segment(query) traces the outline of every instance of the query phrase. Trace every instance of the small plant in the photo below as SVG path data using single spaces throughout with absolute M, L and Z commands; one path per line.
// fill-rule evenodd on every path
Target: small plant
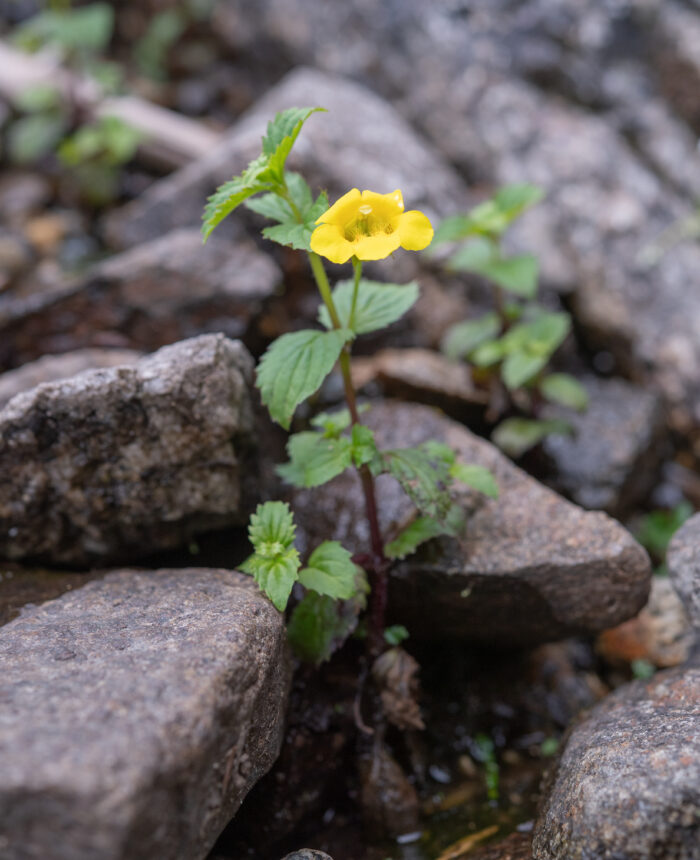
M 314 197 L 303 176 L 285 169 L 287 158 L 305 122 L 322 108 L 290 108 L 274 117 L 262 142 L 262 152 L 242 173 L 220 187 L 205 207 L 203 230 L 204 239 L 241 204 L 274 223 L 262 229 L 265 238 L 306 253 L 320 296 L 319 327 L 285 334 L 271 344 L 257 366 L 257 386 L 273 420 L 288 430 L 297 407 L 316 392 L 338 363 L 344 384 L 345 408 L 313 417 L 309 428 L 288 437 L 288 462 L 278 467 L 279 474 L 294 487 L 317 488 L 352 467 L 358 473 L 363 491 L 371 545 L 354 557 L 336 541 L 325 541 L 315 548 L 304 567 L 295 548 L 292 512 L 283 502 L 268 502 L 258 507 L 248 531 L 255 551 L 242 566 L 280 610 L 284 610 L 296 582 L 306 593 L 293 610 L 289 625 L 290 638 L 299 655 L 317 663 L 328 658 L 356 627 L 360 612 L 368 605 L 367 633 L 368 651 L 373 658 L 408 635 L 403 627 L 384 628 L 388 571 L 392 561 L 410 554 L 423 542 L 440 534 L 460 535 L 464 514 L 451 495 L 455 482 L 461 482 L 491 496 L 498 495 L 494 478 L 487 469 L 459 462 L 451 448 L 433 441 L 412 448 L 380 450 L 371 429 L 363 423 L 350 372 L 351 348 L 356 337 L 382 329 L 403 316 L 418 298 L 418 284 L 387 284 L 362 278 L 362 260 L 381 260 L 398 249 L 421 250 L 429 244 L 434 233 L 427 217 L 419 211 L 405 211 L 400 189 L 387 194 L 352 189 L 331 206 L 324 191 Z M 387 544 L 379 526 L 375 478 L 388 473 L 399 482 L 419 512 L 414 522 Z M 337 264 L 351 262 L 354 276 L 331 287 L 321 257 Z
M 114 199 L 118 192 L 119 169 L 135 155 L 141 135 L 119 119 L 112 117 L 94 118 L 89 100 L 76 87 L 61 91 L 50 85 L 25 90 L 14 102 L 21 116 L 12 123 L 8 135 L 8 149 L 11 159 L 18 163 L 30 163 L 53 153 L 68 173 L 80 196 L 92 205 L 103 205 Z M 106 62 L 100 58 L 111 38 L 115 14 L 108 3 L 96 3 L 73 10 L 69 3 L 53 3 L 49 9 L 34 16 L 18 28 L 13 35 L 15 42 L 29 52 L 49 47 L 56 53 L 64 66 L 74 72 L 91 75 L 99 80 L 104 91 L 116 91 L 122 78 L 116 64 Z
M 504 187 L 493 197 L 466 213 L 447 218 L 439 225 L 432 247 L 460 243 L 446 262 L 449 269 L 480 276 L 490 285 L 495 309 L 479 318 L 458 323 L 447 331 L 442 344 L 443 353 L 454 359 L 466 359 L 473 367 L 474 380 L 492 392 L 489 419 L 495 420 L 508 411 L 518 410 L 525 415 L 507 418 L 495 428 L 493 439 L 506 453 L 518 457 L 550 433 L 569 432 L 569 426 L 562 420 L 537 418 L 542 403 L 548 400 L 580 411 L 587 407 L 587 394 L 576 379 L 567 374 L 549 372 L 549 361 L 572 328 L 568 313 L 547 311 L 536 303 L 538 263 L 531 254 L 506 255 L 501 244 L 505 232 L 518 217 L 543 197 L 540 188 L 523 184 Z
M 693 507 L 689 502 L 684 500 L 671 509 L 660 509 L 651 512 L 642 517 L 636 531 L 637 538 L 649 553 L 656 566 L 654 571 L 658 575 L 667 575 L 667 569 L 665 559 L 668 546 L 675 533 L 693 513 Z

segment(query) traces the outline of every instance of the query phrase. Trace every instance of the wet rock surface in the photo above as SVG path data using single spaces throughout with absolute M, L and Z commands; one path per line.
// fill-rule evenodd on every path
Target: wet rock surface
M 253 410 L 249 387 L 253 362 L 243 345 L 219 335 L 207 335 L 167 347 L 132 366 L 88 371 L 70 379 L 43 385 L 15 397 L 0 414 L 0 555 L 10 559 L 39 558 L 55 564 L 87 564 L 132 557 L 183 544 L 196 532 L 245 521 L 255 491 L 256 471 Z
M 35 358 L 45 351 L 63 352 L 83 347 L 105 346 L 151 350 L 185 338 L 208 332 L 221 332 L 231 337 L 244 337 L 264 300 L 274 294 L 281 281 L 281 272 L 271 258 L 244 241 L 231 243 L 215 235 L 204 247 L 198 229 L 177 231 L 141 245 L 99 264 L 84 276 L 51 293 L 10 300 L 0 307 L 0 366 L 11 367 Z
M 674 536 L 670 544 L 668 552 L 668 561 L 669 573 L 672 583 L 682 600 L 692 625 L 696 631 L 700 630 L 700 514 L 696 514 L 683 525 Z
M 0 846 L 4 858 L 47 857 L 73 860 L 203 857 L 256 780 L 269 768 L 279 752 L 290 672 L 283 618 L 247 577 L 231 571 L 204 569 L 145 572 L 121 570 L 23 615 L 0 630 L 2 720 L 0 724 L 0 756 L 4 764 L 0 790 Z
M 418 637 L 456 638 L 504 647 L 550 641 L 576 634 L 598 632 L 632 616 L 646 603 L 651 573 L 647 555 L 626 530 L 604 513 L 583 511 L 526 475 L 484 440 L 429 408 L 410 404 L 375 404 L 367 417 L 381 448 L 407 447 L 434 438 L 451 446 L 463 462 L 480 464 L 493 470 L 501 493 L 495 502 L 468 490 L 460 499 L 470 515 L 464 540 L 440 539 L 429 543 L 415 555 L 391 569 L 390 613 Z M 348 472 L 321 488 L 294 494 L 300 548 L 306 552 L 323 539 L 336 538 L 353 551 L 363 551 L 369 539 L 359 481 Z M 379 478 L 380 518 L 384 535 L 389 536 L 411 520 L 413 506 L 391 477 Z
M 629 860 L 642 857 L 652 860 L 692 860 L 696 857 L 700 831 L 698 812 L 700 808 L 700 664 L 696 661 L 658 674 L 647 682 L 638 681 L 622 687 L 600 703 L 571 731 L 556 770 L 545 794 L 546 798 L 536 828 L 532 851 L 536 860 L 562 860 L 574 857 L 584 860 Z
M 130 246 L 177 227 L 199 223 L 204 200 L 222 183 L 243 169 L 260 151 L 260 142 L 271 116 L 291 105 L 324 105 L 333 114 L 331 123 L 316 116 L 309 120 L 290 157 L 289 166 L 301 172 L 314 188 L 326 188 L 333 199 L 353 187 L 390 190 L 401 188 L 408 206 L 424 210 L 433 215 L 455 205 L 463 189 L 461 179 L 406 122 L 390 104 L 358 84 L 318 71 L 301 68 L 290 73 L 261 99 L 236 123 L 223 143 L 203 159 L 154 184 L 140 199 L 109 215 L 105 227 L 108 240 L 116 247 Z
M 17 394 L 35 387 L 40 384 L 69 378 L 83 371 L 98 368 L 125 366 L 133 364 L 142 356 L 136 350 L 87 348 L 56 355 L 48 355 L 0 375 L 0 410 Z
M 640 501 L 651 490 L 664 449 L 664 413 L 660 399 L 653 393 L 619 379 L 607 380 L 588 378 L 584 383 L 590 399 L 586 412 L 578 413 L 568 410 L 551 410 L 552 414 L 567 421 L 573 429 L 573 435 L 550 435 L 543 444 L 545 452 L 555 461 L 555 487 L 584 508 L 601 509 L 618 516 Z

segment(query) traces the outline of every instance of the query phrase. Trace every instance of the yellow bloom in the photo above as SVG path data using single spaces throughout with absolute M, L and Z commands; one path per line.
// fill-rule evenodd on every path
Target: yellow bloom
M 378 260 L 386 257 L 400 247 L 409 250 L 421 250 L 430 244 L 434 232 L 429 220 L 422 212 L 415 210 L 404 212 L 403 194 L 399 189 L 386 195 L 366 190 L 361 193 L 358 189 L 352 189 L 338 200 L 316 222 L 319 226 L 313 231 L 310 242 L 311 250 L 335 263 L 346 263 L 353 255 L 360 260 Z

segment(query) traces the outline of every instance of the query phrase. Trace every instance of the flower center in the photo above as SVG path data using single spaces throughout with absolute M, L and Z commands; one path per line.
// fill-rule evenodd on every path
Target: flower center
M 355 218 L 346 224 L 343 232 L 345 240 L 349 242 L 356 242 L 363 237 L 371 237 L 381 234 L 387 235 L 393 233 L 394 229 L 392 224 L 385 219 L 373 214 L 372 207 L 369 203 L 358 207 L 359 216 Z

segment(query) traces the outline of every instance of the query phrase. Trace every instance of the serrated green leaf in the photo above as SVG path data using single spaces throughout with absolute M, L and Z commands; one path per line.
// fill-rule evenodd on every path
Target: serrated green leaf
M 389 284 L 361 279 L 359 286 L 352 329 L 357 335 L 368 333 L 385 327 L 401 318 L 417 301 L 420 289 L 415 281 L 404 285 Z M 338 283 L 333 292 L 333 299 L 341 322 L 344 326 L 349 327 L 352 303 L 353 281 L 347 280 Z M 326 307 L 322 305 L 319 312 L 319 319 L 326 328 L 333 328 Z
M 214 194 L 209 197 L 204 210 L 202 232 L 205 241 L 217 226 L 243 202 L 253 195 L 269 191 L 274 187 L 274 178 L 270 169 L 269 156 L 261 155 L 250 163 L 242 173 L 218 187 Z
M 262 357 L 257 369 L 257 384 L 260 390 L 263 403 L 268 407 L 271 417 L 287 430 L 295 409 L 302 401 L 318 390 L 326 376 L 331 372 L 345 343 L 353 336 L 348 329 L 324 331 L 307 330 L 286 334 L 274 341 Z
M 36 160 L 53 151 L 64 133 L 66 128 L 66 123 L 62 116 L 51 113 L 37 113 L 17 120 L 10 126 L 8 134 L 8 150 L 11 160 L 17 163 L 27 163 Z
M 499 334 L 501 327 L 499 318 L 496 313 L 488 313 L 479 319 L 466 321 L 451 327 L 447 332 L 442 342 L 441 347 L 443 353 L 452 359 L 463 358 L 483 343 Z
M 281 245 L 289 247 L 296 250 L 310 250 L 310 238 L 313 231 L 305 224 L 300 224 L 296 222 L 289 222 L 264 228 L 262 232 L 264 237 Z
M 260 588 L 271 600 L 278 610 L 284 611 L 294 583 L 297 579 L 300 565 L 299 555 L 293 544 L 295 529 L 292 515 L 287 504 L 282 502 L 268 502 L 258 506 L 250 521 L 249 537 L 256 551 L 238 568 L 243 572 L 252 575 Z
M 341 409 L 331 413 L 323 412 L 311 419 L 312 426 L 322 429 L 325 435 L 332 438 L 336 438 L 346 429 L 351 425 L 352 421 L 351 415 L 349 409 Z
M 292 221 L 294 217 L 288 202 L 276 193 L 270 192 L 255 198 L 246 200 L 244 205 L 250 210 L 267 218 L 280 222 Z
M 290 643 L 296 655 L 302 659 L 318 664 L 328 659 L 346 640 L 356 630 L 359 614 L 366 608 L 366 596 L 369 591 L 365 572 L 356 567 L 355 594 L 350 600 L 338 601 L 310 590 L 295 608 L 290 619 L 287 630 Z
M 501 376 L 506 387 L 511 390 L 518 388 L 533 379 L 547 364 L 548 356 L 534 355 L 524 351 L 516 351 L 507 355 L 501 369 Z
M 457 462 L 450 469 L 451 477 L 455 480 L 461 482 L 493 499 L 498 499 L 499 491 L 498 485 L 492 472 L 485 467 L 473 464 L 468 464 Z
M 539 388 L 543 396 L 550 401 L 578 411 L 584 411 L 588 405 L 588 395 L 584 387 L 571 375 L 563 373 L 555 373 L 547 376 L 540 383 Z
M 256 549 L 260 548 L 265 544 L 277 543 L 286 548 L 293 543 L 296 529 L 290 509 L 288 504 L 280 501 L 271 501 L 258 505 L 251 517 L 248 531 L 250 541 Z
M 373 433 L 371 429 L 363 425 L 356 424 L 352 428 L 351 434 L 352 452 L 352 458 L 355 465 L 358 468 L 369 463 L 376 457 L 378 453 Z
M 385 546 L 385 553 L 388 558 L 400 560 L 411 554 L 422 544 L 444 533 L 444 529 L 436 519 L 426 516 L 417 518 L 411 523 L 392 541 Z
M 284 177 L 284 168 L 286 160 L 305 122 L 313 113 L 326 110 L 320 107 L 305 108 L 290 108 L 277 114 L 273 120 L 268 124 L 267 133 L 262 142 L 262 151 L 269 159 L 270 170 L 275 178 L 281 182 Z
M 494 198 L 499 210 L 512 221 L 526 210 L 541 201 L 544 196 L 544 191 L 540 187 L 529 184 L 513 184 L 501 188 L 496 194 Z
M 289 462 L 277 467 L 278 474 L 287 481 L 297 487 L 308 488 L 324 484 L 341 473 L 352 464 L 352 442 L 346 437 L 332 438 L 316 432 L 304 432 L 292 435 L 287 444 L 287 451 L 290 458 Z
M 382 452 L 378 459 L 371 465 L 376 471 L 375 462 L 381 463 L 381 468 L 396 479 L 421 513 L 442 522 L 453 504 L 446 488 L 450 482 L 449 465 L 442 460 L 430 455 L 423 445 L 413 448 L 396 449 Z
M 431 459 L 441 462 L 448 466 L 452 466 L 456 460 L 456 455 L 453 449 L 446 444 L 435 440 L 427 440 L 421 447 Z
M 502 450 L 511 457 L 516 458 L 520 456 L 542 441 L 547 435 L 555 433 L 566 434 L 571 432 L 571 427 L 566 422 L 555 419 L 547 420 L 539 420 L 520 418 L 509 418 L 497 426 L 492 435 L 492 441 Z
M 356 593 L 356 584 L 357 566 L 352 560 L 351 554 L 338 541 L 326 541 L 317 547 L 310 556 L 307 566 L 300 571 L 299 580 L 304 587 L 336 599 L 349 599 Z
M 472 235 L 472 222 L 468 215 L 464 214 L 457 214 L 443 219 L 437 227 L 431 244 L 429 250 L 430 253 L 438 246 L 445 243 L 454 242 Z
M 294 584 L 297 580 L 300 563 L 299 555 L 296 549 L 290 547 L 274 556 L 266 557 L 261 556 L 256 553 L 247 559 L 239 568 L 243 572 L 251 574 L 260 588 L 269 598 L 279 611 L 285 610 Z
M 499 250 L 497 243 L 487 237 L 477 237 L 460 247 L 450 258 L 448 262 L 448 267 L 458 271 L 466 271 L 480 274 L 483 268 L 498 257 Z

